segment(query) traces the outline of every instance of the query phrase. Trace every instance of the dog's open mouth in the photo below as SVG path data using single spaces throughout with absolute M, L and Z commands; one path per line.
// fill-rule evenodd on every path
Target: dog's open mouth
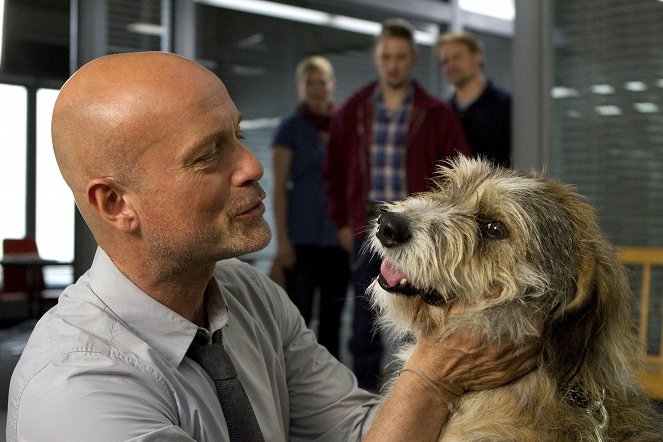
M 417 287 L 406 275 L 396 268 L 388 260 L 383 260 L 378 278 L 378 282 L 381 287 L 388 292 L 410 297 L 418 296 L 426 303 L 431 305 L 438 306 L 444 304 L 445 300 L 436 290 Z

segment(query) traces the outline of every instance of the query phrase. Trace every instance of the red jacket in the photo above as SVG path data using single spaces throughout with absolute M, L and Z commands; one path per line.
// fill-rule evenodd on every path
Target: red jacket
M 367 223 L 366 209 L 370 180 L 370 149 L 374 116 L 373 92 L 378 82 L 373 82 L 353 95 L 336 114 L 332 121 L 329 141 L 324 166 L 324 176 L 326 183 L 326 193 L 332 218 L 338 229 L 347 226 L 351 226 L 355 235 L 362 237 Z M 449 106 L 430 95 L 413 80 L 414 91 L 413 106 L 409 119 L 408 130 L 406 137 L 406 182 L 408 195 L 428 190 L 437 164 L 441 161 L 455 156 L 459 153 L 470 156 L 471 152 L 457 116 Z

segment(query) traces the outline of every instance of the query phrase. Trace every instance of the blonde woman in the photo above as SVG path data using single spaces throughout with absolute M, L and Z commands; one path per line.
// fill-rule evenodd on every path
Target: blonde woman
M 336 83 L 331 63 L 323 56 L 308 56 L 296 66 L 295 79 L 300 99 L 294 114 L 286 118 L 276 130 L 273 140 L 274 205 L 276 226 L 277 251 L 272 271 L 273 278 L 280 281 L 308 324 L 311 320 L 315 290 L 320 290 L 318 341 L 338 358 L 340 318 L 347 289 L 349 275 L 348 255 L 339 245 L 336 229 L 329 215 L 324 190 L 322 166 L 327 144 L 330 123 L 335 107 L 330 99 Z

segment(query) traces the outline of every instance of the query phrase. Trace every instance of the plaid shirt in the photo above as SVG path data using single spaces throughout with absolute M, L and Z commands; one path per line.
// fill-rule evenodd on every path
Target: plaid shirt
M 406 150 L 405 139 L 408 127 L 408 122 L 413 102 L 413 89 L 411 85 L 405 100 L 398 108 L 392 111 L 386 108 L 383 102 L 379 87 L 376 87 L 373 97 L 375 104 L 375 115 L 373 125 L 373 137 L 370 150 L 371 160 L 371 184 L 369 195 L 369 201 L 392 201 L 403 199 L 407 196 L 406 181 Z

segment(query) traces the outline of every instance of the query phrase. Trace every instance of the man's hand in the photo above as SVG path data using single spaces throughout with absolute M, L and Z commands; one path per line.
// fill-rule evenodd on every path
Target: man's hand
M 484 336 L 470 333 L 459 333 L 440 339 L 439 330 L 419 334 L 413 353 L 405 365 L 406 370 L 399 376 L 382 406 L 365 440 L 385 442 L 405 440 L 415 434 L 420 441 L 437 441 L 450 411 L 462 392 L 484 390 L 507 384 L 535 368 L 539 359 L 541 344 L 534 340 L 519 346 L 507 341 L 489 344 L 485 342 Z M 449 314 L 459 314 L 459 308 L 453 305 Z
M 443 340 L 439 339 L 439 331 L 433 330 L 428 333 L 422 332 L 419 337 L 412 356 L 406 363 L 406 367 L 413 366 L 427 374 L 434 380 L 442 383 L 450 382 L 464 391 L 478 391 L 497 387 L 512 381 L 534 369 L 537 365 L 542 344 L 535 339 L 518 346 L 507 340 L 491 343 L 485 342 L 484 336 L 463 332 L 447 337 Z M 463 313 L 463 307 L 454 302 L 449 309 L 449 316 L 459 315 Z
M 536 341 L 529 342 L 521 346 L 517 346 L 508 341 L 502 341 L 492 344 L 486 343 L 483 337 L 467 332 L 462 332 L 441 340 L 434 333 L 421 333 L 418 340 L 411 358 L 407 362 L 406 367 L 415 367 L 425 373 L 434 381 L 443 386 L 445 382 L 450 382 L 464 391 L 475 391 L 493 388 L 506 384 L 531 371 L 537 364 L 541 347 L 540 343 Z

